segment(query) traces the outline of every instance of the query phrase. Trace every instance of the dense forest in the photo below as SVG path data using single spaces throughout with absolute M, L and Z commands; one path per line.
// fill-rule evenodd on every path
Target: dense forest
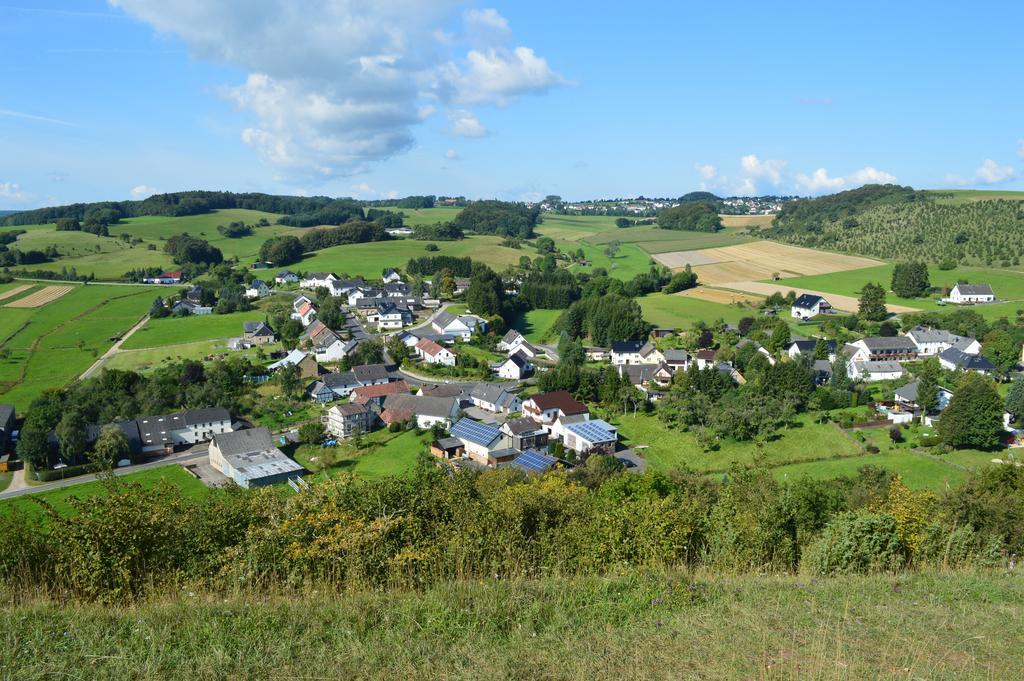
M 471 204 L 458 214 L 452 222 L 459 229 L 480 234 L 492 234 L 502 236 L 511 236 L 526 239 L 532 238 L 534 228 L 540 220 L 540 212 L 537 206 L 530 208 L 523 204 L 498 201 L 478 201 Z
M 997 200 L 972 202 L 959 205 L 945 205 L 927 201 L 877 206 L 839 220 L 825 220 L 796 228 L 777 217 L 775 225 L 764 234 L 770 238 L 798 245 L 842 251 L 881 258 L 915 258 L 951 267 L 957 264 L 970 264 L 1007 267 L 1019 264 L 1024 251 L 1024 202 Z
M 722 224 L 715 204 L 701 201 L 689 201 L 673 207 L 662 209 L 658 214 L 657 223 L 659 228 L 673 230 L 712 232 L 722 229 Z

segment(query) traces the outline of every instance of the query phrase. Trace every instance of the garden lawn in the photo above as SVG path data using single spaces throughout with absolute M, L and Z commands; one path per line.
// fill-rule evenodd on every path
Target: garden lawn
M 46 502 L 63 515 L 70 515 L 74 513 L 68 499 L 75 497 L 83 499 L 93 496 L 106 494 L 106 481 L 92 481 L 51 490 L 0 500 L 0 514 L 16 511 L 41 518 L 46 517 L 43 508 L 37 501 Z M 186 497 L 199 497 L 208 493 L 208 488 L 177 464 L 171 464 L 111 478 L 115 484 L 134 483 L 150 488 L 165 482 L 181 489 Z
M 336 246 L 306 254 L 303 260 L 291 267 L 305 271 L 332 271 L 339 275 L 360 276 L 379 280 L 383 270 L 391 267 L 404 268 L 411 258 L 434 255 L 467 256 L 501 270 L 510 265 L 518 265 L 520 257 L 524 255 L 533 257 L 537 254 L 533 248 L 512 249 L 501 245 L 502 238 L 494 236 L 473 236 L 457 241 L 442 241 L 430 242 L 406 239 Z M 425 249 L 427 243 L 434 243 L 439 251 L 430 252 Z
M 220 340 L 242 336 L 244 321 L 263 321 L 266 312 L 258 308 L 254 310 L 225 314 L 193 315 L 182 317 L 167 317 L 149 320 L 145 325 L 126 340 L 122 347 L 127 350 L 167 346 L 206 340 Z
M 324 474 L 329 475 L 333 472 L 346 472 L 369 478 L 409 475 L 414 469 L 419 456 L 427 451 L 431 437 L 429 433 L 417 435 L 415 429 L 392 434 L 385 428 L 363 436 L 361 448 L 357 448 L 348 440 L 332 450 L 315 445 L 302 445 L 295 452 L 294 459 L 311 471 L 321 470 L 321 463 L 311 460 L 328 452 L 334 457 L 334 462 Z
M 618 427 L 624 444 L 631 448 L 642 447 L 637 450 L 646 460 L 651 469 L 661 471 L 684 467 L 699 471 L 717 472 L 726 471 L 734 464 L 753 464 L 761 453 L 760 461 L 765 465 L 776 466 L 802 461 L 839 457 L 860 456 L 863 450 L 860 445 L 831 423 L 813 423 L 808 415 L 800 415 L 796 420 L 798 427 L 782 430 L 778 437 L 764 445 L 762 453 L 754 442 L 737 442 L 730 439 L 722 440 L 718 451 L 705 452 L 698 446 L 692 433 L 670 429 L 654 415 L 638 414 L 615 417 L 612 423 Z
M 76 287 L 66 295 L 42 307 L 22 309 L 0 307 L 0 336 L 11 353 L 9 359 L 0 361 L 0 401 L 12 403 L 22 412 L 43 389 L 64 386 L 76 378 L 113 344 L 111 337 L 124 333 L 144 316 L 153 299 L 152 288 L 137 286 L 105 286 L 96 284 Z
M 107 359 L 102 368 L 143 372 L 157 368 L 164 363 L 191 360 L 203 361 L 215 356 L 238 356 L 257 357 L 256 349 L 238 350 L 240 351 L 229 350 L 224 340 L 209 340 L 131 350 L 122 350 Z
M 695 298 L 671 294 L 655 293 L 637 299 L 643 312 L 644 319 L 655 326 L 671 328 L 688 329 L 698 320 L 709 324 L 722 318 L 726 323 L 736 323 L 745 316 L 757 316 L 757 311 L 749 307 L 716 303 Z
M 530 342 L 537 343 L 555 339 L 548 338 L 554 324 L 564 311 L 560 309 L 533 309 L 519 316 L 515 321 L 514 328 L 523 333 Z
M 1006 302 L 989 305 L 979 305 L 970 307 L 989 319 L 1005 316 L 1014 317 L 1017 308 L 1024 308 L 1024 275 L 1012 271 L 970 267 L 961 267 L 953 270 L 943 271 L 934 266 L 929 266 L 930 281 L 933 287 L 951 287 L 961 279 L 974 283 L 988 283 L 992 285 L 998 300 Z M 783 279 L 774 283 L 781 285 L 857 297 L 861 288 L 868 282 L 879 282 L 888 292 L 894 265 L 884 265 L 875 267 L 837 272 L 826 274 Z M 925 298 L 906 299 L 889 292 L 885 300 L 890 303 L 925 309 L 955 310 L 957 306 L 948 305 L 942 306 L 937 303 L 938 294 Z

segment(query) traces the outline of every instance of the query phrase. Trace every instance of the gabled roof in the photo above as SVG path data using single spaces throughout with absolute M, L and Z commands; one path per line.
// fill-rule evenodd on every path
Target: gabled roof
M 501 436 L 500 428 L 496 424 L 479 422 L 465 417 L 454 423 L 450 430 L 450 434 L 454 437 L 474 443 L 483 446 L 488 446 Z
M 307 272 L 304 278 L 308 280 L 319 279 L 326 279 L 330 278 L 337 279 L 337 275 L 332 272 Z
M 517 351 L 495 365 L 496 367 L 500 367 L 509 362 L 515 364 L 518 369 L 525 370 L 529 363 L 528 358 L 523 354 Z
M 817 345 L 817 339 L 809 339 L 807 340 L 794 340 L 787 346 L 787 350 L 791 349 L 795 346 L 799 354 L 804 354 L 813 353 Z M 832 340 L 826 340 L 825 343 L 830 353 L 835 352 L 836 346 L 836 341 Z
M 495 384 L 481 383 L 476 386 L 470 391 L 470 399 L 477 399 L 489 404 L 502 405 L 513 397 L 504 387 Z
M 980 296 L 981 295 L 990 295 L 994 296 L 994 292 L 990 284 L 970 284 L 958 283 L 953 287 L 962 295 Z
M 513 435 L 523 435 L 528 433 L 532 433 L 545 430 L 543 427 L 531 418 L 527 417 L 516 418 L 505 422 L 504 427 Z
M 273 335 L 275 333 L 264 322 L 258 321 L 243 322 L 243 330 L 245 334 L 249 334 L 255 336 Z
M 917 345 L 911 339 L 904 336 L 893 336 L 889 337 L 881 336 L 874 337 L 866 337 L 854 343 L 863 343 L 868 350 L 874 352 L 876 351 L 887 350 L 903 352 L 917 352 Z
M 605 421 L 597 419 L 570 424 L 564 427 L 566 430 L 587 441 L 593 443 L 601 443 L 617 441 L 616 429 Z
M 332 406 L 329 412 L 334 412 L 343 416 L 353 416 L 367 413 L 367 409 L 365 404 L 355 403 L 344 403 Z
M 700 360 L 709 361 L 713 361 L 716 354 L 714 350 L 705 349 L 703 350 L 699 350 L 695 353 L 695 357 Z
M 292 349 L 285 357 L 269 366 L 269 369 L 274 370 L 285 366 L 297 364 L 306 358 L 306 353 L 298 349 Z
M 423 384 L 420 388 L 424 396 L 439 397 L 459 397 L 463 394 L 464 388 L 457 384 Z
M 867 361 L 858 363 L 864 373 L 897 373 L 901 375 L 906 371 L 899 362 L 891 361 Z
M 369 383 L 381 380 L 386 380 L 390 379 L 390 375 L 384 364 L 372 364 L 370 365 L 361 365 L 352 368 L 352 372 L 360 383 Z
M 821 296 L 805 293 L 796 298 L 792 306 L 803 309 L 811 309 L 816 305 L 826 300 Z
M 638 353 L 645 344 L 645 341 L 626 340 L 628 341 L 613 341 L 611 344 L 611 352 L 618 354 L 627 354 Z
M 425 338 L 421 338 L 414 346 L 425 354 L 433 357 L 447 350 L 432 340 Z
M 320 379 L 326 386 L 332 389 L 345 388 L 359 385 L 352 371 L 347 372 L 333 372 L 322 375 Z
M 938 354 L 940 359 L 951 363 L 960 369 L 978 371 L 992 371 L 996 369 L 995 365 L 989 360 L 983 356 L 967 354 L 956 348 L 950 347 Z
M 684 363 L 688 361 L 690 356 L 686 350 L 680 349 L 668 349 L 662 352 L 667 363 Z
M 260 427 L 217 434 L 213 436 L 213 441 L 224 456 L 232 456 L 276 449 L 270 431 L 264 427 Z
M 500 341 L 506 344 L 510 344 L 518 338 L 522 337 L 525 338 L 522 333 L 521 333 L 515 329 L 509 329 Z
M 195 425 L 220 421 L 231 421 L 230 413 L 225 407 L 216 406 L 206 408 L 186 410 L 183 415 L 186 425 Z
M 409 392 L 409 385 L 403 380 L 389 383 L 361 386 L 354 389 L 352 393 L 352 401 L 356 403 L 362 403 L 374 398 L 385 397 L 389 395 Z
M 526 450 L 509 464 L 528 473 L 541 473 L 550 469 L 559 462 L 557 459 L 551 456 L 532 450 Z
M 535 395 L 530 398 L 537 407 L 542 411 L 546 411 L 552 409 L 558 409 L 566 415 L 581 414 L 590 413 L 585 405 L 579 402 L 567 391 L 553 391 L 555 392 L 540 393 Z

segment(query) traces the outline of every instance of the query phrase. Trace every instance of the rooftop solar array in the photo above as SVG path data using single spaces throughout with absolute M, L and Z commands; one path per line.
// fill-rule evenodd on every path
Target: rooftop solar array
M 604 421 L 599 419 L 570 424 L 565 428 L 588 442 L 604 442 L 616 440 L 615 430 L 613 426 Z
M 453 437 L 466 440 L 484 446 L 488 445 L 498 437 L 500 433 L 498 426 L 491 424 L 486 424 L 467 418 L 463 418 L 452 426 L 450 433 Z
M 528 472 L 544 472 L 551 468 L 557 461 L 554 457 L 532 450 L 526 450 L 519 456 L 509 464 Z

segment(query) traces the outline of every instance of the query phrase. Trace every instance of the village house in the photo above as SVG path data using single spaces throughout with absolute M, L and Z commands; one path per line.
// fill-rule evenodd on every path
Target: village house
M 688 370 L 690 365 L 690 355 L 685 349 L 666 349 L 663 353 L 665 365 L 674 373 Z
M 555 392 L 540 393 L 532 396 L 523 402 L 522 409 L 523 414 L 532 418 L 541 424 L 551 426 L 560 416 L 584 416 L 589 419 L 589 410 L 585 405 L 579 402 L 567 391 L 553 391 Z
M 346 439 L 359 434 L 370 432 L 376 417 L 374 410 L 367 404 L 346 403 L 332 406 L 323 418 L 326 430 L 333 435 L 339 438 Z
M 995 302 L 995 295 L 992 287 L 988 284 L 970 284 L 958 283 L 952 289 L 946 300 L 951 303 L 958 304 L 967 304 L 990 303 Z
M 950 347 L 943 351 L 939 355 L 939 362 L 942 368 L 952 371 L 959 371 L 972 372 L 987 375 L 995 371 L 996 367 L 991 361 L 980 355 L 966 353 L 954 347 Z
M 172 314 L 185 315 L 207 315 L 212 314 L 213 310 L 212 306 L 205 306 L 189 300 L 182 299 L 177 301 L 172 305 L 171 310 Z
M 243 323 L 243 338 L 254 345 L 267 345 L 276 342 L 276 334 L 266 323 L 258 321 L 249 321 Z
M 917 347 L 913 340 L 904 336 L 894 336 L 890 337 L 876 336 L 863 338 L 846 345 L 845 350 L 850 362 L 879 361 L 907 361 L 916 359 L 918 355 Z
M 360 385 L 376 385 L 389 383 L 393 380 L 385 364 L 368 364 L 353 367 L 352 372 Z
M 616 428 L 602 419 L 595 419 L 576 423 L 572 423 L 565 426 L 563 440 L 565 446 L 584 457 L 592 453 L 614 454 L 618 437 Z
M 492 370 L 500 377 L 509 380 L 522 380 L 531 374 L 533 370 L 532 364 L 522 354 L 516 353 L 498 363 L 492 365 Z
M 526 450 L 521 454 L 510 462 L 510 466 L 518 469 L 528 474 L 540 474 L 556 468 L 562 467 L 564 464 L 554 457 L 544 453 L 533 450 Z
M 413 315 L 409 310 L 400 308 L 391 303 L 379 303 L 375 309 L 368 314 L 367 319 L 369 322 L 376 323 L 378 328 L 382 330 L 391 329 L 401 329 L 403 325 L 411 323 Z
M 212 407 L 201 409 L 194 409 L 172 414 L 141 417 L 126 423 L 133 424 L 139 434 L 137 438 L 141 451 L 148 452 L 163 450 L 170 450 L 177 446 L 192 445 L 209 440 L 217 434 L 230 432 L 234 429 L 230 414 L 224 407 Z
M 847 373 L 850 379 L 872 382 L 884 380 L 893 380 L 901 378 L 906 375 L 906 371 L 898 361 L 872 360 L 852 361 L 847 363 Z
M 253 279 L 249 284 L 244 293 L 245 297 L 251 299 L 260 299 L 265 298 L 271 295 L 271 291 L 267 284 L 263 280 L 257 279 Z
M 694 360 L 699 370 L 714 368 L 715 364 L 715 350 L 703 349 L 705 350 L 698 350 L 694 355 Z
M 296 311 L 292 313 L 291 318 L 299 321 L 305 327 L 309 326 L 316 318 L 317 311 L 314 305 L 310 302 L 306 302 L 296 309 Z
M 392 268 L 388 268 L 384 273 L 382 279 L 383 283 L 392 283 L 401 282 L 402 278 L 398 271 Z
M 473 388 L 469 395 L 470 400 L 474 406 L 489 412 L 506 414 L 522 411 L 522 400 L 516 395 L 508 391 L 500 385 L 482 383 Z
M 429 339 L 424 338 L 418 341 L 415 346 L 416 355 L 429 364 L 435 364 L 453 367 L 456 363 L 456 357 L 450 350 Z
M 748 346 L 754 347 L 756 352 L 766 359 L 770 366 L 774 366 L 777 361 L 774 355 L 760 344 L 747 338 L 743 338 L 737 343 L 735 347 L 738 350 L 742 349 Z
M 671 337 L 675 335 L 675 329 L 667 327 L 654 327 L 651 332 L 651 337 L 655 339 L 662 339 Z
M 282 270 L 277 273 L 274 279 L 275 283 L 280 285 L 298 283 L 299 279 L 298 275 L 289 270 Z
M 918 403 L 920 380 L 914 380 L 895 390 L 895 402 L 914 411 L 921 409 Z M 951 391 L 938 385 L 937 390 L 937 406 L 934 411 L 939 412 L 945 409 L 948 405 L 953 395 Z
M 610 350 L 605 348 L 590 346 L 584 348 L 587 360 L 595 362 L 600 361 L 606 361 L 610 359 Z
M 418 428 L 424 430 L 429 429 L 438 423 L 449 429 L 459 411 L 458 400 L 450 397 L 436 397 L 418 396 L 402 393 L 386 396 L 381 418 L 385 424 L 415 422 Z
M 524 336 L 518 331 L 514 329 L 510 329 L 506 333 L 496 345 L 496 350 L 503 352 L 511 351 L 514 346 L 521 342 L 526 340 Z
M 826 299 L 817 295 L 804 293 L 796 298 L 791 307 L 791 317 L 803 320 L 810 319 L 821 314 L 826 314 L 830 312 L 832 308 Z
M 501 430 L 511 439 L 512 448 L 522 451 L 528 449 L 545 449 L 548 444 L 548 434 L 546 429 L 531 418 L 527 417 L 523 417 L 507 421 L 501 426 Z
M 376 384 L 356 387 L 351 394 L 351 401 L 356 404 L 372 404 L 378 407 L 383 407 L 384 402 L 388 395 L 404 393 L 409 394 L 410 387 L 405 380 L 399 380 L 394 382 L 382 384 Z
M 451 338 L 469 341 L 475 332 L 485 333 L 487 329 L 486 321 L 475 315 L 464 315 L 456 316 L 444 311 L 437 314 L 431 323 L 432 327 L 437 333 Z
M 215 435 L 209 447 L 209 461 L 210 465 L 243 488 L 254 488 L 282 482 L 296 476 L 300 476 L 306 472 L 302 466 L 288 457 L 274 445 L 272 436 L 268 428 L 260 427 Z
M 616 341 L 611 344 L 611 364 L 616 365 L 658 364 L 665 359 L 662 354 L 650 341 Z
M 328 272 L 309 272 L 304 275 L 300 282 L 300 287 L 307 289 L 314 289 L 318 287 L 329 287 L 331 282 L 339 279 L 334 273 Z
M 490 465 L 489 457 L 493 451 L 508 449 L 508 439 L 497 424 L 479 422 L 464 416 L 450 427 L 450 435 L 462 443 L 466 456 L 480 464 L 486 466 Z
M 911 340 L 915 345 L 919 356 L 928 357 L 938 355 L 947 349 L 954 348 L 967 354 L 976 355 L 980 353 L 982 349 L 981 343 L 975 339 L 967 336 L 961 336 L 942 329 L 934 329 L 918 325 L 906 332 L 905 336 Z
M 629 365 L 618 365 L 619 377 L 626 377 L 633 386 L 646 393 L 653 393 L 668 387 L 672 380 L 673 371 L 665 362 L 657 365 L 651 364 Z
M 307 393 L 311 399 L 319 403 L 328 403 L 349 396 L 360 384 L 352 371 L 347 372 L 331 372 L 323 374 L 307 388 Z
M 806 340 L 793 340 L 785 349 L 786 354 L 791 360 L 795 360 L 802 356 L 814 356 L 817 348 L 817 339 L 810 339 Z M 827 351 L 827 358 L 830 362 L 835 360 L 837 344 L 835 340 L 826 340 L 825 343 Z
M 318 364 L 315 358 L 298 349 L 293 349 L 283 358 L 268 366 L 269 371 L 275 371 L 285 366 L 295 365 L 299 367 L 300 378 L 305 379 L 317 379 L 321 372 Z

